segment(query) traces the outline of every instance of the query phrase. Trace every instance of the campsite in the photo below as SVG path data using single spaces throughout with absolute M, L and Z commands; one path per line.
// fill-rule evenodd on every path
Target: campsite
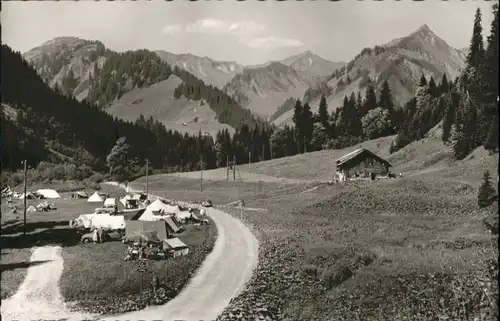
M 9 282 L 2 282 L 2 299 L 12 295 L 20 284 L 29 265 L 8 268 L 12 264 L 29 260 L 31 248 L 60 243 L 65 264 L 60 281 L 60 290 L 66 300 L 79 302 L 79 309 L 109 313 L 119 313 L 143 308 L 149 304 L 162 304 L 175 296 L 212 248 L 217 233 L 214 224 L 210 224 L 210 218 L 200 215 L 200 211 L 195 209 L 197 221 L 190 221 L 191 216 L 180 210 L 178 206 L 168 205 L 157 199 L 136 209 L 127 209 L 128 200 L 136 197 L 137 201 L 144 201 L 145 197 L 137 193 L 126 194 L 121 189 L 104 184 L 100 192 L 90 193 L 81 191 L 61 193 L 47 200 L 56 206 L 54 210 L 40 211 L 27 211 L 26 230 L 27 235 L 23 237 L 23 198 L 19 196 L 10 203 L 2 202 L 2 272 Z M 161 249 L 165 251 L 163 257 L 144 256 L 146 267 L 144 272 L 138 272 L 138 257 L 126 261 L 127 245 L 121 241 L 125 238 L 130 238 L 130 247 L 140 243 L 149 246 L 151 240 L 161 245 Z M 108 231 L 113 237 L 104 238 L 102 242 L 93 243 L 90 224 Z M 154 274 L 162 286 L 157 295 L 153 295 L 149 285 Z M 33 207 L 45 200 L 34 197 L 27 197 L 27 207 Z M 98 212 L 104 207 L 117 204 L 118 213 Z M 176 213 L 175 217 L 154 215 L 165 209 Z M 115 297 L 111 303 L 106 299 L 111 296 Z M 12 212 L 13 205 L 17 208 L 16 213 Z M 83 238 L 88 234 L 91 238 Z

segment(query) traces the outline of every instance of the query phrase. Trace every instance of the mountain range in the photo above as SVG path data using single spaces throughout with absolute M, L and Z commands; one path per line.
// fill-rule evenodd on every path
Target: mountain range
M 378 90 L 384 81 L 388 81 L 396 103 L 401 106 L 414 95 L 416 87 L 422 75 L 434 78 L 437 83 L 445 73 L 449 81 L 458 76 L 460 70 L 464 65 L 467 51 L 456 49 L 450 46 L 433 32 L 427 25 L 423 25 L 409 35 L 391 41 L 383 45 L 364 49 L 351 60 L 348 64 L 331 75 L 324 85 L 328 87 L 330 92 L 327 99 L 329 110 L 332 111 L 342 104 L 343 96 L 361 91 L 362 95 L 370 80 Z M 291 123 L 293 111 L 289 110 L 276 117 L 275 124 Z M 322 92 L 318 92 L 317 96 L 309 99 L 312 111 L 317 111 L 320 97 Z
M 373 48 L 365 48 L 348 63 L 330 61 L 308 51 L 277 61 L 272 61 L 256 66 L 244 66 L 235 62 L 219 61 L 190 54 L 175 54 L 160 50 L 153 52 L 164 62 L 171 66 L 175 72 L 168 79 L 160 78 L 149 86 L 128 86 L 121 89 L 119 95 L 113 96 L 105 107 L 112 115 L 131 120 L 141 114 L 159 119 L 166 125 L 181 131 L 190 132 L 198 131 L 214 133 L 229 126 L 220 122 L 207 106 L 208 101 L 201 99 L 193 100 L 186 97 L 174 97 L 174 89 L 182 83 L 175 70 L 185 70 L 206 84 L 220 89 L 245 109 L 264 119 L 272 119 L 275 125 L 291 123 L 293 104 L 283 104 L 291 98 L 304 99 L 310 102 L 313 112 L 317 110 L 319 99 L 322 94 L 326 95 L 330 112 L 338 107 L 344 96 L 353 92 L 364 91 L 370 80 L 378 89 L 384 81 L 388 81 L 396 102 L 401 105 L 414 94 L 415 87 L 422 75 L 439 81 L 445 73 L 449 79 L 455 79 L 464 63 L 467 50 L 452 48 L 425 24 L 410 34 Z M 98 77 L 108 58 L 118 54 L 108 49 L 101 42 L 69 37 L 61 37 L 50 40 L 22 55 L 51 87 L 56 87 L 64 93 L 73 95 L 78 100 L 89 99 L 90 85 Z

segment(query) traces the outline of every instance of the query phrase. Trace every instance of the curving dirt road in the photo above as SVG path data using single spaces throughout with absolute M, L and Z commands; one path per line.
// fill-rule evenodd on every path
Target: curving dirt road
M 34 248 L 30 261 L 35 264 L 30 266 L 26 276 L 15 295 L 7 299 L 2 301 L 1 308 L 2 320 L 9 320 L 28 321 L 35 320 L 58 320 L 79 321 L 92 318 L 91 315 L 72 312 L 67 308 L 59 291 L 58 283 L 63 271 L 63 260 L 60 253 L 62 249 L 58 246 L 46 246 L 42 247 Z

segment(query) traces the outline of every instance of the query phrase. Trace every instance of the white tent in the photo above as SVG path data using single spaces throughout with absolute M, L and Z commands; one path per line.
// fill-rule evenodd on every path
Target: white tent
M 90 223 L 90 227 L 93 228 L 99 228 L 99 227 L 113 230 L 120 229 L 125 229 L 125 220 L 123 215 L 112 215 L 114 216 L 107 214 L 99 214 L 92 217 Z
M 87 202 L 103 202 L 104 200 L 104 199 L 98 192 L 94 192 L 94 194 L 93 194 L 89 197 Z
M 104 207 L 110 206 L 114 206 L 118 204 L 116 204 L 116 199 L 114 198 L 107 198 L 104 202 Z
M 82 214 L 75 220 L 78 224 L 82 225 L 86 228 L 89 228 L 90 226 L 90 222 L 92 217 L 96 215 L 94 214 Z M 105 214 L 100 214 L 103 215 Z
M 168 211 L 168 210 L 170 206 L 162 202 L 161 200 L 157 199 L 146 207 L 146 209 L 144 212 L 138 220 L 145 221 L 154 221 L 159 220 L 165 217 L 172 216 L 170 215 L 164 215 L 171 212 Z
M 61 198 L 61 197 L 57 192 L 56 190 L 50 189 L 41 189 L 37 190 L 37 193 L 41 195 L 45 198 L 50 199 L 54 199 Z
M 188 219 L 192 216 L 191 212 L 187 211 L 179 211 L 175 213 L 175 218 L 178 220 Z
M 119 215 L 99 214 L 85 214 L 79 216 L 75 221 L 79 224 L 84 226 L 86 228 L 100 228 L 98 227 L 105 228 L 114 230 L 117 229 L 125 229 L 125 220 L 123 215 Z
M 157 199 L 154 201 L 145 208 L 152 210 L 153 211 L 159 211 L 165 209 L 168 205 L 164 203 L 159 199 Z
M 127 204 L 127 200 L 131 199 L 133 198 L 129 195 L 125 195 L 124 197 L 120 199 L 120 201 L 125 207 Z

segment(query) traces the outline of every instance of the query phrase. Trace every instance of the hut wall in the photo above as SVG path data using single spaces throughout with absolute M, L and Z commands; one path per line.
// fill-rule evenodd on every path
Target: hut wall
M 368 157 L 358 161 L 353 160 L 352 165 L 349 165 L 346 169 L 349 177 L 354 177 L 358 172 L 362 177 L 366 173 L 375 173 L 381 175 L 386 175 L 388 170 L 383 163 L 376 159 L 371 157 Z

